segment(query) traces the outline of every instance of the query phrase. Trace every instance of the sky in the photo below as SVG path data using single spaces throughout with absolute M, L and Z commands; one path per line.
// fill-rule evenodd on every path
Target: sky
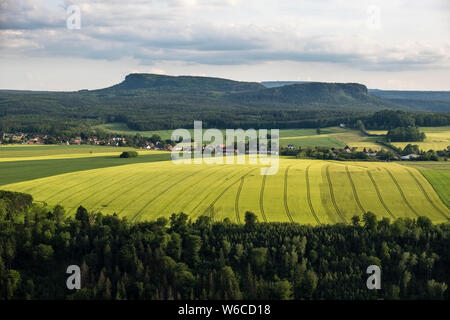
M 79 0 L 0 0 L 0 89 L 41 90 L 72 90 L 104 88 L 122 81 L 127 74 L 139 72 L 172 75 L 192 75 L 218 77 L 244 81 L 297 81 L 358 82 L 372 88 L 399 90 L 450 90 L 450 0 L 444 0 L 228 0 Z

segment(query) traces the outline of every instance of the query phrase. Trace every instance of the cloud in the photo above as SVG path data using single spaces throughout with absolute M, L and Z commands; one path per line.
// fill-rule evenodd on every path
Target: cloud
M 415 69 L 449 68 L 450 64 L 448 34 L 441 30 L 442 36 L 436 36 L 431 40 L 424 38 L 414 39 L 409 30 L 391 29 L 389 21 L 382 20 L 385 31 L 376 34 L 365 28 L 367 2 L 353 10 L 346 1 L 325 1 L 326 5 L 308 0 L 277 3 L 267 1 L 213 0 L 138 0 L 126 2 L 119 0 L 106 1 L 94 0 L 67 1 L 21 0 L 0 0 L 0 57 L 16 55 L 39 57 L 68 57 L 116 60 L 124 58 L 140 59 L 142 65 L 153 65 L 162 61 L 168 61 L 214 65 L 229 65 L 252 64 L 270 61 L 325 62 L 346 65 L 363 70 L 397 71 Z M 423 10 L 419 2 L 397 1 L 378 1 L 387 15 L 394 8 L 404 8 L 405 13 Z M 82 26 L 80 30 L 67 30 L 66 25 L 66 8 L 72 4 L 79 5 L 81 12 Z M 438 11 L 449 10 L 448 6 L 435 5 L 433 15 L 440 16 Z M 332 5 L 337 6 L 337 11 L 328 10 Z

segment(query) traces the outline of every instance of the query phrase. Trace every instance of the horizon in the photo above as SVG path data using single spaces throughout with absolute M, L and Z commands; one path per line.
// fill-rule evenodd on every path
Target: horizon
M 134 72 L 173 75 L 205 76 L 251 82 L 274 81 L 298 81 L 352 83 L 360 83 L 369 88 L 385 90 L 431 91 L 450 91 L 450 4 L 446 0 L 413 1 L 397 0 L 356 1 L 328 0 L 323 2 L 286 0 L 282 2 L 229 0 L 224 1 L 188 0 L 134 0 L 130 2 L 93 0 L 25 0 L 21 1 L 3 0 L 0 4 L 0 88 L 10 90 L 61 91 L 95 90 L 119 83 L 126 75 Z
M 123 77 L 122 81 L 117 82 L 117 83 L 110 86 L 90 89 L 86 88 L 79 89 L 73 90 L 48 90 L 20 89 L 0 88 L 0 91 L 19 91 L 42 92 L 66 92 L 91 91 L 106 89 L 110 87 L 118 84 L 124 81 L 127 76 L 134 74 L 139 74 L 152 75 L 172 77 L 191 77 L 208 78 L 228 80 L 239 82 L 259 83 L 264 85 L 264 83 L 291 82 L 303 82 L 301 83 L 294 83 L 282 85 L 279 86 L 285 86 L 290 85 L 311 83 L 342 84 L 357 84 L 364 85 L 368 90 L 395 91 L 408 91 L 415 92 L 413 91 L 434 92 L 450 92 L 450 90 L 414 90 L 394 89 L 372 88 L 368 87 L 364 83 L 352 82 L 335 82 L 313 81 L 291 80 L 273 80 L 251 81 L 237 80 L 233 79 L 210 76 L 202 76 L 185 74 L 175 75 L 162 74 L 152 73 L 129 73 Z

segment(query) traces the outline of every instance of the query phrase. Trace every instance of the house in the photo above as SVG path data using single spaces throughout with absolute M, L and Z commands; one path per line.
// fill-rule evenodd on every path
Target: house
M 288 146 L 288 150 L 293 150 L 294 149 L 294 145 L 290 144 Z
M 401 160 L 408 160 L 415 159 L 420 157 L 420 155 L 414 154 L 409 154 L 404 156 L 403 157 L 402 155 Z
M 345 152 L 350 153 L 351 153 L 351 149 L 350 148 L 347 144 L 344 149 Z

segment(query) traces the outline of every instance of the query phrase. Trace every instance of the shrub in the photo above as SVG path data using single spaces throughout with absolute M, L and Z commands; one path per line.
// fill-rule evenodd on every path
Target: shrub
M 122 152 L 122 155 L 121 153 L 120 158 L 128 158 L 137 157 L 138 155 L 139 154 L 135 151 L 124 151 L 126 152 Z

